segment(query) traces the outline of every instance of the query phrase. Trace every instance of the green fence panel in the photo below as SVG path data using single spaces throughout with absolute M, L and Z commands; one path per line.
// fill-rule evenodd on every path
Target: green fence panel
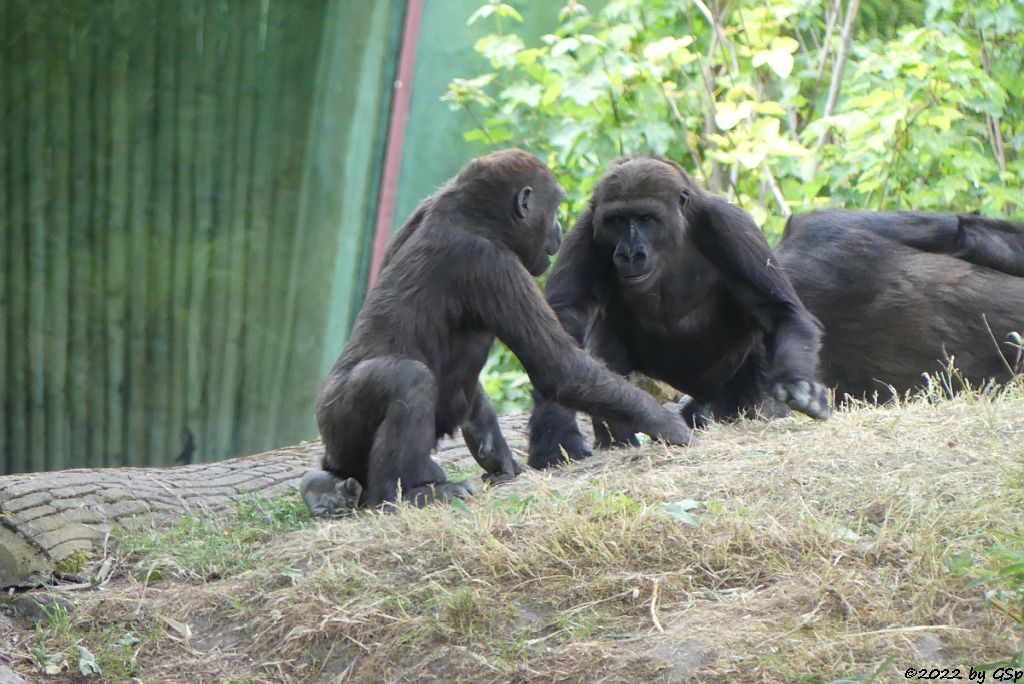
M 313 400 L 323 375 L 340 350 L 362 296 L 405 0 L 358 2 L 338 0 L 3 0 L 0 14 L 0 473 L 87 466 L 170 464 L 191 432 L 197 446 L 192 460 L 211 460 L 314 438 Z
M 413 211 L 420 200 L 432 193 L 470 159 L 489 150 L 484 144 L 464 142 L 463 133 L 478 125 L 466 111 L 450 111 L 448 103 L 441 100 L 451 79 L 476 76 L 490 67 L 474 49 L 477 39 L 494 31 L 493 24 L 485 19 L 467 27 L 466 20 L 487 0 L 450 0 L 435 2 L 428 0 L 424 7 L 417 48 L 409 112 L 394 212 L 393 229 L 399 228 Z M 514 24 L 516 33 L 529 42 L 557 27 L 557 16 L 565 3 L 546 0 L 524 0 L 513 3 L 525 19 L 522 25 Z

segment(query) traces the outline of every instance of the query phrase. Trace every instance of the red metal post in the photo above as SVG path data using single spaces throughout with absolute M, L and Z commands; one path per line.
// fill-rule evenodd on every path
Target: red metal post
M 382 259 L 390 236 L 406 126 L 419 30 L 423 11 L 423 0 L 408 0 L 390 115 L 381 185 L 380 197 L 378 205 L 371 262 L 368 277 L 368 288 L 373 284 L 379 272 Z

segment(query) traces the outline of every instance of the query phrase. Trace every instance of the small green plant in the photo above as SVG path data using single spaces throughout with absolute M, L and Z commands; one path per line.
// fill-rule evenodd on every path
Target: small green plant
M 468 587 L 460 587 L 444 598 L 440 605 L 440 619 L 461 637 L 468 640 L 485 636 L 489 628 L 489 619 L 486 610 L 473 590 Z
M 230 511 L 209 515 L 184 515 L 174 526 L 142 532 L 138 530 L 120 534 L 121 551 L 139 568 L 139 579 L 151 581 L 161 579 L 168 574 L 206 581 L 238 573 L 250 567 L 260 553 L 262 543 L 274 535 L 298 530 L 310 523 L 312 516 L 295 488 L 285 494 L 274 498 L 251 495 L 239 497 Z
M 159 640 L 163 633 L 160 628 L 143 629 L 135 622 L 119 620 L 108 621 L 79 618 L 73 619 L 63 603 L 55 602 L 38 602 L 42 616 L 35 626 L 34 642 L 29 647 L 29 654 L 36 665 L 44 674 L 53 675 L 75 670 L 85 677 L 96 677 L 108 681 L 123 681 L 131 678 L 136 672 L 140 655 L 147 646 Z
M 67 656 L 65 651 L 73 641 L 70 616 L 65 606 L 57 602 L 50 603 L 38 602 L 43 617 L 35 625 L 35 642 L 29 649 L 30 655 L 40 669 L 46 674 L 55 674 L 63 670 L 67 664 Z
M 517 515 L 525 513 L 532 507 L 538 503 L 538 498 L 532 494 L 524 497 L 516 494 L 512 494 L 502 498 L 495 498 L 492 503 L 494 508 L 512 514 Z
M 985 552 L 983 565 L 968 551 L 956 553 L 947 558 L 947 568 L 955 574 L 965 574 L 973 576 L 967 587 L 985 587 L 985 601 L 1012 621 L 1018 633 L 1017 645 L 1024 643 L 1024 527 L 1016 533 L 995 533 L 1000 541 L 990 546 Z M 1004 660 L 978 665 L 982 669 L 1011 668 L 1024 669 L 1024 647 L 1019 647 Z
M 622 492 L 614 493 L 607 493 L 603 491 L 595 491 L 589 495 L 589 500 L 586 504 L 587 508 L 595 517 L 600 518 L 614 517 L 622 515 L 636 515 L 644 509 L 645 504 L 641 501 L 637 500 Z

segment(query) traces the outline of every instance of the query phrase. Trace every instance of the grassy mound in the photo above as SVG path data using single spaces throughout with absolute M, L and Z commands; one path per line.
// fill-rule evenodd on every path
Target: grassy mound
M 1020 531 L 1024 507 L 1024 395 L 1018 389 L 995 398 L 976 395 L 840 412 L 823 424 L 801 418 L 711 427 L 697 449 L 670 449 L 659 445 L 609 452 L 557 472 L 528 473 L 511 484 L 484 492 L 467 504 L 312 523 L 297 510 L 297 497 L 245 504 L 231 520 L 187 520 L 170 532 L 133 532 L 123 540 L 114 575 L 97 590 L 63 592 L 76 603 L 69 616 L 52 607 L 34 631 L 19 632 L 8 647 L 16 670 L 39 673 L 48 663 L 65 677 L 81 668 L 78 644 L 88 651 L 106 677 L 174 681 L 700 681 L 828 682 L 840 679 L 904 681 L 907 668 L 960 668 L 966 681 L 970 666 L 1011 657 L 1022 648 L 1009 593 L 992 593 L 1006 613 L 987 604 L 984 586 L 970 586 L 972 577 L 993 566 L 992 548 L 1013 548 L 999 533 Z M 62 652 L 65 669 L 48 656 Z

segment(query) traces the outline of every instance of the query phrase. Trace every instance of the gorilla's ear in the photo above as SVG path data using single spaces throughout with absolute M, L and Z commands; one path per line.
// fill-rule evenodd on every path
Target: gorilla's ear
M 516 213 L 521 218 L 526 218 L 530 210 L 530 196 L 532 192 L 532 188 L 529 186 L 525 186 L 516 194 Z
M 689 202 L 690 198 L 690 190 L 685 188 L 679 191 L 679 195 L 680 209 L 685 208 Z

